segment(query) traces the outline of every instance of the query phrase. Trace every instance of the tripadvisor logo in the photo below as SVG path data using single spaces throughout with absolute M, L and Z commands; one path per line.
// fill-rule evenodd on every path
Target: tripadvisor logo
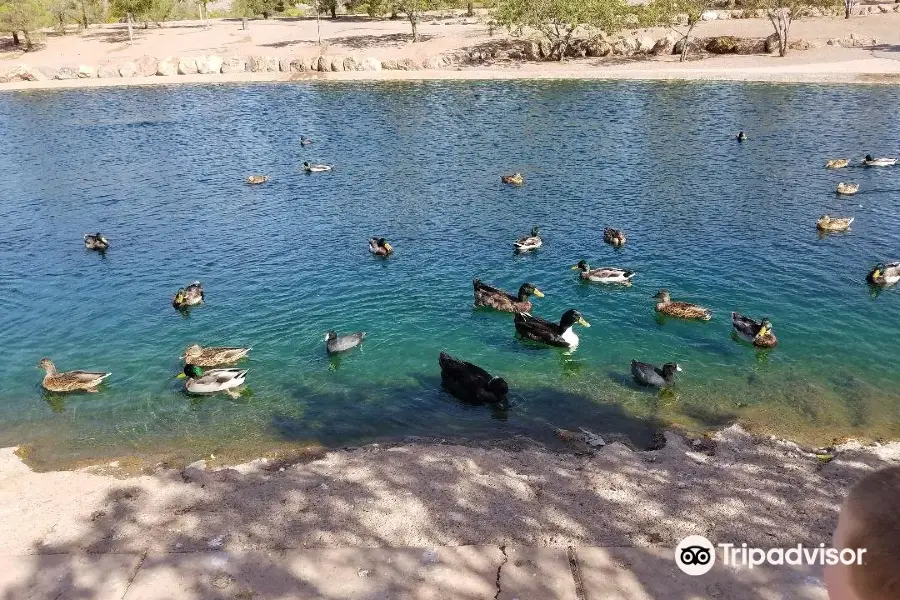
M 675 560 L 678 567 L 686 574 L 696 576 L 705 574 L 713 568 L 716 558 L 715 548 L 707 538 L 699 535 L 691 535 L 683 539 L 675 548 Z

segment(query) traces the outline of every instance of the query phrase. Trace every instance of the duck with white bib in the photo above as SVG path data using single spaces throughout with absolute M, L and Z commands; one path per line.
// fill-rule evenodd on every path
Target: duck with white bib
M 514 317 L 514 323 L 516 331 L 522 338 L 548 345 L 573 349 L 579 345 L 579 337 L 573 330 L 574 325 L 578 324 L 585 327 L 590 327 L 589 323 L 584 319 L 580 312 L 574 309 L 568 309 L 561 317 L 559 323 L 554 323 L 541 318 L 532 316 L 528 313 L 516 313 Z

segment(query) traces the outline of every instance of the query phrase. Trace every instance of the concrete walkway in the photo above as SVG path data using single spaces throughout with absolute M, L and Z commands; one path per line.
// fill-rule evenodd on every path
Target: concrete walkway
M 775 567 L 734 569 L 717 563 L 710 573 L 695 578 L 684 574 L 675 567 L 672 550 L 665 548 L 552 548 L 473 546 L 429 548 L 360 548 L 291 550 L 280 552 L 241 552 L 215 551 L 160 554 L 40 554 L 0 556 L 0 599 L 5 600 L 198 600 L 202 599 L 445 600 L 562 600 L 693 600 L 711 598 L 733 600 L 827 600 L 820 573 L 811 568 Z

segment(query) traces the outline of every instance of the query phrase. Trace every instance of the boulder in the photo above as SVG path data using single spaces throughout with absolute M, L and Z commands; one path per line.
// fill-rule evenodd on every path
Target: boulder
M 586 47 L 586 55 L 589 57 L 605 57 L 612 53 L 613 50 L 611 45 L 604 40 L 591 40 Z
M 24 81 L 43 81 L 47 79 L 47 77 L 37 69 L 23 65 L 18 65 L 7 71 L 0 79 L 1 82 Z
M 693 36 L 688 43 L 687 54 L 692 55 L 699 53 L 702 49 L 701 45 Z M 682 38 L 675 43 L 673 47 L 673 54 L 677 55 L 681 55 L 684 49 L 686 39 Z
M 612 46 L 613 54 L 624 56 L 631 56 L 636 52 L 638 45 L 636 40 L 631 37 L 624 37 L 626 38 L 621 38 L 615 41 Z
M 798 40 L 789 41 L 788 48 L 794 50 L 799 50 L 801 51 L 810 49 L 811 46 L 809 42 L 803 39 L 796 39 Z
M 524 44 L 523 53 L 526 60 L 538 60 L 541 58 L 540 53 L 540 45 L 536 41 L 530 40 L 532 41 L 528 41 Z
M 670 34 L 656 41 L 650 53 L 655 56 L 672 55 L 675 44 L 674 35 Z
M 735 53 L 743 55 L 762 54 L 766 54 L 766 40 L 762 38 L 744 38 L 738 40 L 735 49 Z
M 99 78 L 118 78 L 121 76 L 118 68 L 112 65 L 103 65 L 99 67 L 97 72 Z
M 223 59 L 221 67 L 221 71 L 223 74 L 234 73 L 241 73 L 247 71 L 247 63 L 245 59 L 240 57 L 231 57 Z
M 382 60 L 381 63 L 381 70 L 399 70 L 399 66 L 398 61 L 394 60 Z
M 718 13 L 713 10 L 707 10 L 702 13 L 700 17 L 702 21 L 712 21 L 718 19 Z
M 656 44 L 656 40 L 649 35 L 645 34 L 636 38 L 637 49 L 636 50 L 638 53 L 645 54 L 652 52 Z
M 59 69 L 56 73 L 53 78 L 60 80 L 69 80 L 78 78 L 78 70 L 72 67 L 64 66 Z
M 256 73 L 269 71 L 269 64 L 268 57 L 262 56 L 251 56 L 248 60 L 248 65 L 247 70 Z M 277 59 L 276 61 L 276 71 L 277 69 Z
M 421 68 L 421 64 L 413 59 L 407 58 L 397 61 L 398 69 L 407 71 L 418 70 Z
M 344 71 L 358 71 L 357 62 L 358 62 L 356 58 L 352 56 L 349 56 L 344 59 L 343 68 Z
M 437 55 L 428 58 L 424 61 L 423 68 L 429 70 L 437 70 L 442 69 L 447 66 L 447 62 L 445 58 L 441 55 Z
M 199 70 L 196 59 L 192 58 L 181 58 L 178 63 L 178 75 L 188 75 L 197 74 Z
M 552 51 L 552 47 L 549 41 L 545 39 L 541 39 L 539 43 L 539 54 L 540 58 L 545 59 L 550 58 Z
M 127 78 L 134 77 L 138 72 L 136 64 L 131 61 L 129 61 L 122 64 L 119 68 L 119 73 L 121 77 L 125 77 Z
M 166 57 L 158 63 L 156 75 L 161 76 L 174 76 L 178 74 L 178 62 L 176 58 L 172 57 Z
M 777 33 L 772 33 L 766 38 L 765 43 L 765 52 L 770 53 L 779 52 L 779 38 Z
M 95 68 L 91 66 L 87 65 L 79 65 L 77 73 L 78 77 L 83 79 L 96 77 L 97 73 Z
M 564 55 L 565 57 L 576 58 L 581 58 L 587 56 L 587 44 L 581 40 L 573 40 L 566 48 Z
M 736 48 L 738 43 L 738 39 L 732 36 L 718 36 L 720 37 L 709 38 L 706 42 L 704 46 L 707 51 L 713 54 L 731 54 L 736 52 Z
M 892 12 L 893 8 L 893 5 L 891 5 L 879 4 L 878 7 L 879 11 L 883 14 L 887 13 Z
M 223 63 L 223 59 L 216 55 L 209 55 L 196 58 L 196 62 L 198 73 L 203 74 L 217 74 L 221 73 Z
M 335 56 L 330 58 L 329 70 L 333 72 L 340 72 L 344 71 L 344 67 L 345 57 L 341 56 Z
M 136 71 L 135 75 L 139 77 L 146 77 L 155 76 L 158 71 L 157 59 L 150 56 L 144 55 L 135 62 Z
M 380 62 L 377 58 L 371 57 L 367 57 L 361 62 L 362 70 L 369 71 L 380 71 L 382 68 L 381 60 Z

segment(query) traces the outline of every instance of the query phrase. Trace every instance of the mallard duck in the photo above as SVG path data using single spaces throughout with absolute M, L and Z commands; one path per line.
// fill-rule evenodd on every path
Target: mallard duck
M 517 172 L 511 175 L 505 175 L 501 176 L 502 182 L 508 184 L 518 186 L 522 185 L 524 183 L 524 179 L 521 173 Z
M 185 308 L 201 304 L 205 297 L 202 285 L 199 281 L 195 281 L 184 288 L 179 289 L 173 299 L 172 304 L 174 308 L 179 309 Z
M 366 336 L 366 332 L 360 332 L 338 336 L 335 331 L 328 331 L 325 337 L 327 354 L 334 354 L 346 351 L 358 346 L 362 343 Z
M 867 275 L 867 280 L 870 284 L 882 286 L 893 285 L 900 281 L 900 262 L 894 262 L 886 264 L 882 263 L 877 264 Z
M 373 254 L 386 257 L 393 253 L 393 247 L 383 238 L 369 238 L 369 251 Z
M 863 161 L 865 166 L 876 167 L 881 167 L 894 166 L 898 160 L 895 158 L 874 158 L 871 154 L 867 154 Z
M 757 322 L 752 319 L 737 312 L 732 312 L 732 323 L 735 333 L 742 339 L 753 344 L 755 346 L 763 348 L 771 348 L 777 345 L 777 339 L 773 332 L 772 325 L 768 318 L 763 318 L 761 322 Z
M 572 270 L 580 270 L 579 276 L 582 280 L 587 281 L 601 283 L 631 285 L 631 279 L 636 273 L 631 271 L 613 267 L 604 267 L 591 269 L 585 260 L 581 260 L 578 264 L 572 267 Z
M 710 310 L 704 307 L 686 302 L 672 301 L 668 289 L 661 289 L 653 298 L 658 300 L 656 306 L 656 310 L 661 313 L 671 316 L 686 319 L 695 319 L 707 321 L 712 317 Z
M 604 241 L 616 247 L 622 247 L 626 242 L 626 237 L 624 232 L 618 229 L 607 227 L 604 230 Z
M 483 369 L 473 364 L 456 359 L 445 352 L 441 352 L 439 357 L 442 385 L 451 394 L 462 401 L 476 403 L 507 404 L 508 385 L 506 381 L 499 377 L 495 377 Z
M 516 297 L 500 289 L 488 285 L 475 278 L 473 282 L 474 292 L 474 307 L 482 306 L 505 312 L 530 312 L 533 303 L 528 299 L 532 295 L 542 299 L 545 295 L 532 284 L 526 282 L 519 289 Z
M 742 142 L 747 140 L 747 136 L 744 131 L 740 131 L 737 135 L 736 139 L 738 140 L 736 141 Z
M 651 364 L 640 362 L 632 359 L 631 364 L 631 370 L 634 380 L 641 385 L 660 388 L 671 386 L 674 382 L 675 373 L 682 371 L 681 367 L 676 363 L 665 363 L 661 369 Z
M 238 361 L 247 356 L 252 348 L 220 347 L 202 347 L 199 345 L 195 344 L 188 347 L 180 358 L 184 360 L 188 363 L 203 367 L 211 367 L 233 363 Z
M 826 214 L 817 220 L 816 225 L 817 229 L 821 231 L 844 231 L 848 229 L 854 220 L 854 217 L 832 217 Z
M 64 392 L 83 391 L 93 393 L 97 392 L 97 387 L 112 373 L 106 372 L 72 371 L 59 373 L 54 364 L 49 358 L 42 358 L 38 366 L 43 369 L 45 373 L 42 384 L 45 389 L 51 392 Z
M 539 228 L 536 226 L 532 228 L 530 236 L 519 238 L 514 242 L 515 251 L 524 252 L 536 249 L 542 246 L 542 240 L 539 235 Z
M 836 193 L 844 195 L 851 195 L 856 194 L 859 190 L 859 184 L 841 182 L 837 184 Z
M 827 161 L 825 167 L 829 169 L 838 169 L 847 167 L 849 164 L 849 159 L 832 159 Z
M 99 232 L 92 234 L 84 234 L 83 238 L 86 249 L 93 250 L 104 251 L 108 249 L 110 245 L 108 240 Z
M 573 332 L 573 327 L 576 323 L 586 327 L 591 326 L 576 309 L 571 309 L 564 312 L 558 324 L 533 316 L 528 313 L 516 313 L 514 317 L 514 323 L 516 331 L 522 337 L 534 341 L 554 346 L 571 348 L 575 348 L 579 343 L 579 337 Z
M 308 162 L 304 162 L 303 165 L 304 170 L 308 173 L 326 172 L 333 170 L 333 165 L 312 163 Z
M 250 185 L 256 185 L 266 183 L 268 180 L 268 176 L 262 175 L 251 175 L 246 178 L 246 183 Z
M 301 135 L 300 140 L 300 144 L 303 146 L 307 146 L 312 144 L 313 140 L 305 136 Z
M 187 378 L 184 387 L 187 392 L 199 395 L 226 392 L 243 384 L 248 370 L 232 368 L 228 369 L 214 369 L 204 372 L 199 366 L 188 363 L 177 377 L 182 378 Z

